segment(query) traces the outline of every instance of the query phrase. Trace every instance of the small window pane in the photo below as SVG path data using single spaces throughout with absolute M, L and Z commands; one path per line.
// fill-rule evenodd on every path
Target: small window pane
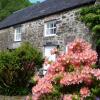
M 54 24 L 55 23 L 50 23 L 50 28 L 53 28 Z
M 21 34 L 17 34 L 16 36 L 16 40 L 20 41 L 21 39 Z
M 21 33 L 21 28 L 19 27 L 20 28 L 16 28 L 16 33 Z
M 50 29 L 47 29 L 47 35 L 51 34 L 50 33 Z
M 56 22 L 54 22 L 54 27 L 56 27 Z
M 56 28 L 54 28 L 54 34 L 56 34 Z
M 54 29 L 50 29 L 50 34 L 54 34 Z

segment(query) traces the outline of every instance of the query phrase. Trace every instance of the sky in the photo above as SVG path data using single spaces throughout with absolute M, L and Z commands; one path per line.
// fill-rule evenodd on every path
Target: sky
M 46 0 L 30 0 L 30 2 L 35 3 L 38 1 L 42 2 Z

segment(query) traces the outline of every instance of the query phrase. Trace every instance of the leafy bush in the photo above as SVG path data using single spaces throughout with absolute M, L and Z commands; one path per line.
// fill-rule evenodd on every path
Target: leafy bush
M 93 37 L 93 42 L 96 42 L 93 44 L 96 44 L 96 46 L 99 46 L 100 44 L 99 40 L 100 42 L 100 5 L 98 5 L 100 4 L 89 7 L 82 8 L 80 11 L 80 17 L 81 21 L 85 22 L 87 26 L 91 29 L 91 31 L 95 32 L 94 33 L 92 37 Z
M 1 51 L 0 54 L 0 94 L 11 95 L 23 95 L 27 94 L 29 89 L 28 89 L 30 86 L 30 82 L 29 82 L 32 76 L 34 75 L 35 69 L 39 69 L 42 65 L 42 55 L 40 51 L 32 47 L 32 45 L 28 43 L 25 43 L 21 45 L 22 46 L 16 49 L 17 50 L 9 51 Z
M 32 97 L 33 99 L 31 100 L 95 100 L 96 97 L 100 96 L 100 88 L 99 90 L 100 84 L 100 69 L 94 68 L 97 58 L 97 54 L 93 49 L 92 51 L 91 45 L 82 39 L 77 39 L 70 43 L 68 45 L 68 51 L 62 54 L 58 53 L 56 61 L 51 63 L 46 75 L 42 78 L 39 79 L 36 85 L 32 89 L 33 96 Z M 30 100 L 28 97 L 27 100 Z M 50 64 L 49 61 L 48 64 Z M 46 63 L 47 65 L 47 60 Z

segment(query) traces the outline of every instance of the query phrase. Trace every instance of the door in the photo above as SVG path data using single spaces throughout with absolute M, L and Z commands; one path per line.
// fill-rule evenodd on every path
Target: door
M 51 55 L 51 50 L 57 46 L 45 46 L 44 49 L 44 55 L 47 59 L 48 58 L 49 61 L 55 61 L 56 59 L 56 55 L 54 54 L 55 55 Z M 45 75 L 46 74 L 48 69 L 50 65 L 49 64 L 47 65 L 44 64 L 43 67 L 43 75 Z
M 55 61 L 56 57 L 55 53 L 54 55 L 51 55 L 51 50 L 57 46 L 45 46 L 44 51 L 44 56 L 48 58 L 50 62 L 51 61 Z

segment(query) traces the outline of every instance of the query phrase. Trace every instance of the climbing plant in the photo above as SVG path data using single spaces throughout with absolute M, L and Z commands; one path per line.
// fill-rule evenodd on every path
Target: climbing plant
M 100 65 L 100 5 L 98 4 L 95 5 L 83 8 L 80 10 L 80 20 L 86 24 L 88 26 L 92 33 L 93 44 L 96 48 L 96 50 L 98 54 L 98 60 L 97 64 Z
M 80 17 L 81 21 L 85 22 L 85 23 L 90 29 L 93 33 L 92 36 L 95 41 L 96 46 L 99 46 L 100 44 L 100 5 L 93 5 L 95 6 L 86 7 L 81 9 L 80 12 Z

